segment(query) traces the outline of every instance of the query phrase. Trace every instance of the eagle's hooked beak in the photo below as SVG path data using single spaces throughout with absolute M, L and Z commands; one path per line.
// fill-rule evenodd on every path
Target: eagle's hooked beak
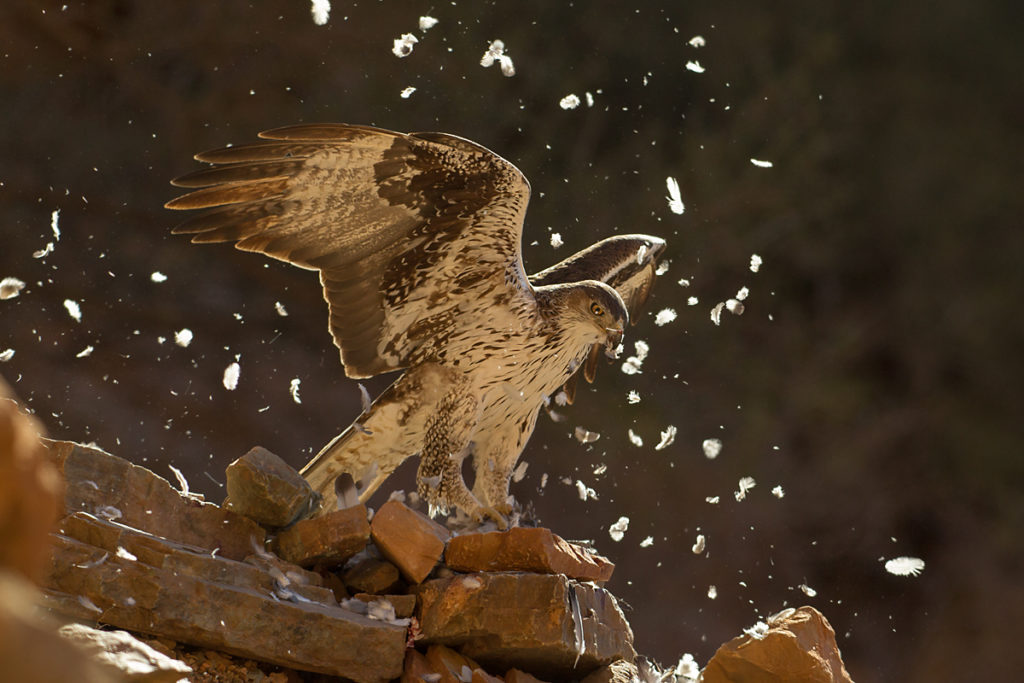
M 619 348 L 620 348 L 624 333 L 622 328 L 606 328 L 607 334 L 605 355 L 612 359 L 617 359 L 619 354 Z

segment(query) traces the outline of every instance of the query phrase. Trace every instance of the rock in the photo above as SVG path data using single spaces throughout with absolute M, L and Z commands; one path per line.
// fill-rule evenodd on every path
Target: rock
M 155 650 L 168 657 L 173 658 L 179 658 L 176 650 L 181 646 L 175 641 L 165 638 L 150 636 L 140 636 L 140 639 Z
M 41 425 L 32 417 L 21 412 L 15 402 L 4 397 L 7 389 L 0 380 L 0 568 L 10 568 L 30 579 L 37 579 L 45 566 L 48 548 L 48 535 L 63 506 L 61 500 L 63 485 L 59 474 L 53 466 L 45 448 L 40 442 Z
M 478 661 L 490 670 L 505 670 L 515 667 L 545 679 L 580 678 L 597 668 L 619 659 L 634 660 L 632 632 L 613 596 L 602 588 L 577 582 L 560 575 L 501 573 L 479 573 L 432 580 L 424 583 L 418 590 L 418 617 L 423 643 L 447 645 Z M 584 652 L 578 653 L 577 642 L 582 642 Z M 579 611 L 575 610 L 571 600 L 577 601 Z
M 176 542 L 201 548 L 235 560 L 242 560 L 253 552 L 254 547 L 263 548 L 266 532 L 256 523 L 241 515 L 181 494 L 166 480 L 147 469 L 93 447 L 66 441 L 44 440 L 67 483 L 65 506 L 68 513 L 83 511 L 99 517 L 109 519 Z
M 287 562 L 269 551 L 251 555 L 244 560 L 245 564 L 250 564 L 277 578 L 279 584 L 294 585 L 307 585 L 317 587 L 327 587 L 324 576 L 318 573 L 306 570 L 294 564 Z
M 370 527 L 365 506 L 359 505 L 354 507 L 334 511 L 311 519 L 301 520 L 283 531 L 275 538 L 272 546 L 277 554 L 287 561 L 306 567 L 317 565 L 326 566 L 340 566 L 366 546 L 370 536 Z
M 492 675 L 488 673 L 481 668 L 477 668 L 472 671 L 472 675 L 470 683 L 503 683 L 503 679 L 501 677 Z
M 372 537 L 381 554 L 397 566 L 403 577 L 412 583 L 420 583 L 425 579 L 440 560 L 449 534 L 445 528 L 399 502 L 394 500 L 386 503 L 375 513 L 371 526 Z
M 77 644 L 89 653 L 92 658 L 120 672 L 127 680 L 142 683 L 174 683 L 193 671 L 186 663 L 164 655 L 125 631 L 119 630 L 103 631 L 80 624 L 67 624 L 59 629 L 60 636 Z
M 425 656 L 412 649 L 407 652 L 405 666 L 401 680 L 406 683 L 503 683 L 501 678 L 487 673 L 474 661 L 444 646 L 431 645 Z
M 362 593 L 377 594 L 387 593 L 389 589 L 394 589 L 399 581 L 399 572 L 396 566 L 389 562 L 374 558 L 366 558 L 344 572 L 342 577 L 346 586 L 352 590 Z
M 329 590 L 320 586 L 320 576 L 296 566 L 273 560 L 271 553 L 266 553 L 267 558 L 247 558 L 246 563 L 228 562 L 202 549 L 174 543 L 119 524 L 98 519 L 86 513 L 75 513 L 62 522 L 61 531 L 65 536 L 103 550 L 109 555 L 137 559 L 147 564 L 171 571 L 179 571 L 204 579 L 229 583 L 239 588 L 258 590 L 267 593 L 276 592 L 286 599 L 293 594 L 305 599 L 333 606 L 333 594 Z
M 507 672 L 504 679 L 506 683 L 544 683 L 543 681 L 521 670 L 513 668 Z
M 229 465 L 226 470 L 228 501 L 225 506 L 263 525 L 271 527 L 285 527 L 309 512 L 314 493 L 306 481 L 291 467 L 276 455 L 258 445 Z
M 820 612 L 811 607 L 806 606 L 796 609 L 788 609 L 768 619 L 767 630 L 757 636 L 746 634 L 723 644 L 708 663 L 703 672 L 703 683 L 789 682 L 794 681 L 805 683 L 853 683 L 842 662 L 832 627 Z
M 36 683 L 65 683 L 72 680 L 78 683 L 119 683 L 127 680 L 91 659 L 77 647 L 57 635 L 57 625 L 40 617 L 35 598 L 39 591 L 19 573 L 0 568 L 0 671 L 4 681 L 22 681 Z
M 610 580 L 615 565 L 600 555 L 589 553 L 579 546 L 566 541 L 545 528 L 528 528 L 518 527 L 503 531 L 467 534 L 454 537 L 449 541 L 445 553 L 445 565 L 453 569 L 466 572 L 491 571 L 518 571 L 553 574 L 562 574 L 575 579 L 600 582 Z
M 347 599 L 350 595 L 348 590 L 341 578 L 335 572 L 325 569 L 320 569 L 320 575 L 324 586 L 330 589 L 338 602 Z
M 367 603 L 380 600 L 386 600 L 391 603 L 394 608 L 396 618 L 407 618 L 413 616 L 416 604 L 416 596 L 411 594 L 403 594 L 383 595 L 362 593 L 358 593 L 353 596 L 354 598 Z
M 132 631 L 151 634 L 194 645 L 294 669 L 328 674 L 368 683 L 378 683 L 398 677 L 401 671 L 407 629 L 356 615 L 337 606 L 330 589 L 300 581 L 310 573 L 266 569 L 179 544 L 79 512 L 63 520 L 64 533 L 55 535 L 50 571 L 46 583 L 50 608 Z
M 631 683 L 634 681 L 642 680 L 637 666 L 631 662 L 623 660 L 619 660 L 602 667 L 587 675 L 580 683 Z
M 438 683 L 435 681 L 428 681 L 428 678 L 433 679 L 435 673 L 427 661 L 425 656 L 419 652 L 411 648 L 406 651 L 405 659 L 401 676 L 400 683 Z
M 451 649 L 440 645 L 431 645 L 426 652 L 426 660 L 432 671 L 442 675 L 437 683 L 465 683 L 467 679 L 471 679 L 473 671 L 480 668 L 478 664 L 470 659 Z

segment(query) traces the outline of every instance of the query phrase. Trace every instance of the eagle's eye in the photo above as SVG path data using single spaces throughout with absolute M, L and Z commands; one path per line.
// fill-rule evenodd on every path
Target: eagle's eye
M 596 316 L 601 316 L 604 314 L 604 310 L 602 306 L 596 302 L 592 302 L 590 306 L 590 312 Z

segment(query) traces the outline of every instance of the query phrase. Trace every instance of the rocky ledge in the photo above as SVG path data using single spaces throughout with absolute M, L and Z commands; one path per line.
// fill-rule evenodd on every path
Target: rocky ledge
M 55 533 L 43 590 L 47 607 L 60 614 L 299 671 L 314 672 L 365 682 L 392 680 L 404 674 L 407 645 L 435 652 L 458 651 L 488 671 L 518 671 L 552 679 L 581 678 L 605 665 L 635 659 L 632 633 L 613 596 L 599 584 L 611 577 L 612 563 L 541 528 L 517 528 L 510 532 L 468 533 L 452 538 L 447 529 L 398 501 L 387 502 L 370 518 L 361 504 L 281 528 L 265 527 L 236 510 L 248 509 L 239 490 L 231 490 L 231 504 L 222 507 L 180 490 L 150 471 L 95 448 L 69 442 L 48 441 L 49 452 L 66 482 L 65 515 Z M 267 479 L 292 476 L 275 462 L 261 477 L 249 477 L 262 491 L 279 490 L 261 503 L 262 518 L 286 519 L 288 514 L 274 516 L 275 499 L 284 507 L 307 508 L 282 481 L 267 487 Z M 251 464 L 272 462 L 264 450 L 243 458 Z M 456 562 L 445 563 L 446 548 Z
M 637 678 L 720 681 L 771 680 L 848 681 L 828 622 L 811 607 L 788 611 L 722 647 L 705 670 L 659 672 L 637 657 L 630 628 L 613 595 L 603 587 L 615 568 L 608 560 L 541 527 L 456 534 L 395 499 L 373 513 L 360 505 L 304 520 L 312 494 L 294 471 L 266 450 L 254 449 L 229 467 L 229 502 L 217 506 L 137 465 L 96 448 L 70 442 L 44 440 L 43 467 L 56 467 L 66 485 L 63 509 L 50 540 L 48 564 L 41 573 L 41 605 L 64 623 L 58 640 L 86 645 L 86 659 L 103 665 L 92 674 L 80 668 L 79 680 L 303 681 L 336 677 L 368 683 L 399 679 L 408 683 L 524 683 L 541 680 L 629 681 Z M 23 610 L 0 614 L 0 628 L 21 624 L 29 637 L 48 628 Z M 0 569 L 0 591 L 25 596 L 24 578 L 10 578 Z M 6 455 L 0 428 L 0 469 Z M 8 654 L 0 646 L 0 666 Z

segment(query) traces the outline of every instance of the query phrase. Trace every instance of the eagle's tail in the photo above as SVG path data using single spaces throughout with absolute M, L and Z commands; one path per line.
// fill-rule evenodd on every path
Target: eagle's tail
M 335 437 L 312 459 L 304 466 L 300 473 L 322 500 L 320 507 L 313 512 L 314 516 L 359 503 L 365 503 L 393 470 L 382 471 L 378 463 L 367 459 L 379 444 L 372 443 L 373 433 L 357 421 Z
M 408 381 L 404 376 L 393 384 L 372 403 L 354 423 L 331 440 L 300 472 L 322 501 L 314 516 L 359 503 L 365 503 L 395 469 L 409 456 L 416 455 L 421 446 L 424 408 L 415 392 L 409 392 Z

